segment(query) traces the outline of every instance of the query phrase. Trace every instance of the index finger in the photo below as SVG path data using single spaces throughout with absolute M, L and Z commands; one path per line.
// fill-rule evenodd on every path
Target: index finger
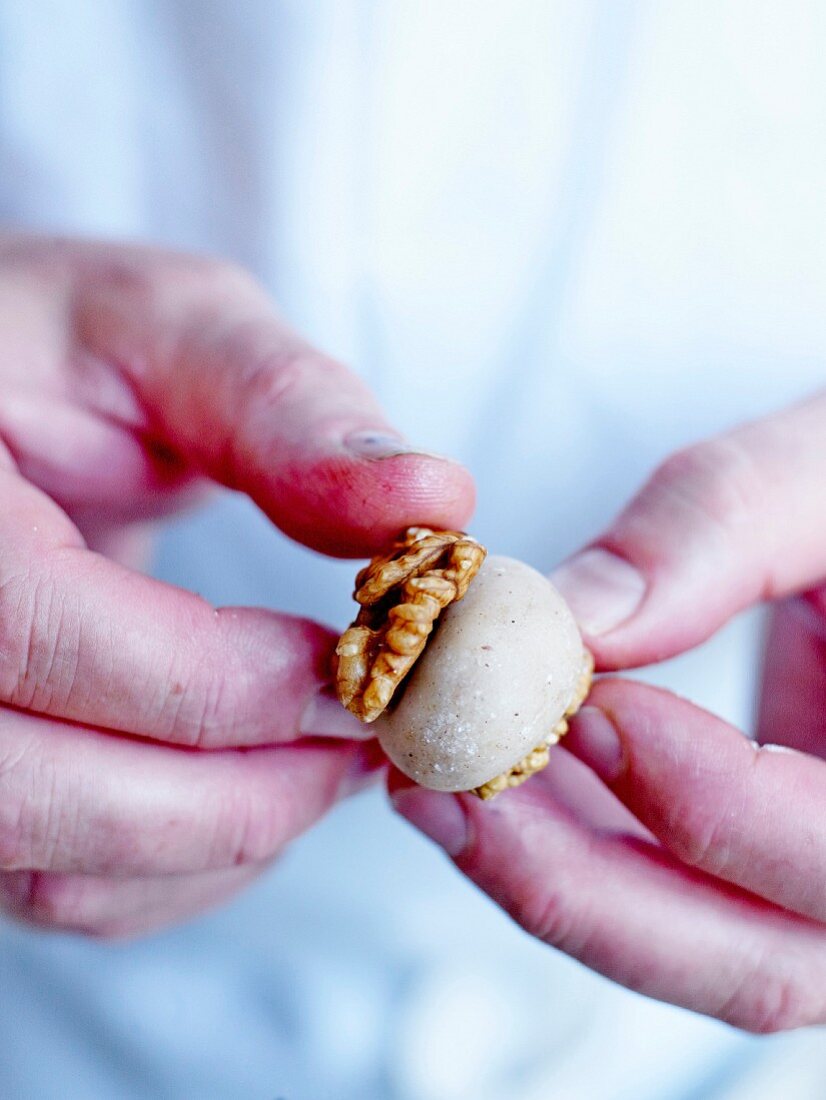
M 587 763 L 645 826 L 683 862 L 810 918 L 826 922 L 826 762 L 793 750 L 755 744 L 724 721 L 663 690 L 630 681 L 606 680 L 596 685 L 588 703 L 572 723 L 566 747 Z
M 444 847 L 462 871 L 531 934 L 620 983 L 646 995 L 671 1002 L 757 1032 L 775 1031 L 823 1020 L 826 967 L 826 930 L 819 925 L 686 866 L 658 845 L 611 821 L 616 815 L 610 807 L 596 828 L 566 805 L 567 791 L 560 797 L 558 789 L 569 777 L 556 775 L 557 758 L 540 776 L 488 803 L 467 794 L 446 794 L 408 785 L 411 781 L 391 772 L 391 792 L 398 811 Z M 609 801 L 613 798 L 603 787 L 601 794 Z
M 226 263 L 147 250 L 74 246 L 79 256 L 79 292 L 74 296 L 75 330 L 98 361 L 117 363 L 147 417 L 148 429 L 195 469 L 224 484 L 246 492 L 286 534 L 322 552 L 342 556 L 365 556 L 385 548 L 401 529 L 414 524 L 453 528 L 465 526 L 474 505 L 474 486 L 468 471 L 457 463 L 409 445 L 386 418 L 375 397 L 357 374 L 303 340 L 279 317 L 268 295 L 248 274 Z

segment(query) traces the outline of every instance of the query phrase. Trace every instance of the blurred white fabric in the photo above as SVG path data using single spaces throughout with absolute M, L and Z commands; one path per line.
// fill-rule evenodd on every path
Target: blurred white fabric
M 226 0 L 5 0 L 0 3 L 0 217 L 5 223 L 64 233 L 138 238 L 231 256 L 259 274 L 297 327 L 363 372 L 398 425 L 426 447 L 455 454 L 472 468 L 481 490 L 475 533 L 490 546 L 547 569 L 599 528 L 666 453 L 696 438 L 779 406 L 822 384 L 826 341 L 826 74 L 821 59 L 826 7 L 806 1 L 692 3 L 417 0 Z M 241 900 L 188 926 L 134 945 L 105 946 L 0 927 L 0 1096 L 327 1100 L 820 1100 L 826 1093 L 826 1056 L 817 1031 L 761 1040 L 622 991 L 524 936 L 371 792 L 336 810 Z M 242 499 L 228 496 L 165 532 L 156 572 L 218 601 L 280 607 L 342 625 L 348 620 L 353 564 L 329 562 L 286 542 Z M 700 650 L 651 672 L 650 677 L 747 726 L 754 688 L 755 620 L 745 617 Z

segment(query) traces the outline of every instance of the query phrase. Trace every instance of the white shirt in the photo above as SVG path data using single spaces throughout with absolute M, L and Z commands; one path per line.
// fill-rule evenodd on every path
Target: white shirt
M 603 525 L 661 457 L 687 442 L 782 405 L 821 384 L 826 346 L 826 256 L 821 199 L 826 191 L 826 77 L 819 57 L 826 12 L 818 3 L 492 2 L 191 0 L 12 0 L 0 6 L 0 216 L 13 223 L 74 234 L 141 238 L 230 256 L 256 271 L 298 328 L 365 374 L 397 425 L 426 447 L 454 454 L 472 467 L 481 491 L 474 532 L 490 547 L 548 569 Z M 803 1100 L 823 1096 L 826 1068 L 812 1032 L 761 1041 L 623 991 L 525 936 L 388 809 L 379 791 L 342 806 L 302 840 L 265 880 L 223 911 L 136 945 L 103 946 L 6 927 L 0 930 L 0 1095 L 385 1100 L 756 1100 L 764 1095 Z M 344 625 L 354 566 L 313 557 L 280 536 L 241 498 L 229 497 L 172 527 L 162 540 L 157 572 L 218 602 L 266 604 Z M 746 619 L 694 653 L 651 672 L 652 677 L 745 726 L 754 690 L 754 628 Z

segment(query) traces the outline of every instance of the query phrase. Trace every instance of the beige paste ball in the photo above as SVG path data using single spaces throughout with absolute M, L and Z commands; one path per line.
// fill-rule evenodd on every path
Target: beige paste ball
M 386 755 L 406 775 L 423 786 L 440 791 L 464 791 L 477 787 L 506 771 L 549 737 L 574 697 L 583 666 L 584 644 L 564 599 L 544 576 L 523 562 L 499 556 L 488 556 L 463 600 L 449 606 L 410 675 L 399 702 L 372 726 Z

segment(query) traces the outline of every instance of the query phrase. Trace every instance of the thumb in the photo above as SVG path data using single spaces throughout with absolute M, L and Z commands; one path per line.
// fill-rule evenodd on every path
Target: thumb
M 416 449 L 388 423 L 372 393 L 357 376 L 301 339 L 278 317 L 267 294 L 246 273 L 223 263 L 149 253 L 150 273 L 139 280 L 90 280 L 80 298 L 81 323 L 77 326 L 92 351 L 120 364 L 148 416 L 151 430 L 190 465 L 220 483 L 247 493 L 286 534 L 319 551 L 340 556 L 366 555 L 382 547 L 406 525 L 464 526 L 473 510 L 474 492 L 470 474 L 458 464 Z
M 664 659 L 699 644 L 739 611 L 756 602 L 807 589 L 826 576 L 826 511 L 823 504 L 826 481 L 826 393 L 774 416 L 742 426 L 730 434 L 698 444 L 667 459 L 605 533 L 558 569 L 553 579 L 569 601 L 601 668 L 630 667 Z

